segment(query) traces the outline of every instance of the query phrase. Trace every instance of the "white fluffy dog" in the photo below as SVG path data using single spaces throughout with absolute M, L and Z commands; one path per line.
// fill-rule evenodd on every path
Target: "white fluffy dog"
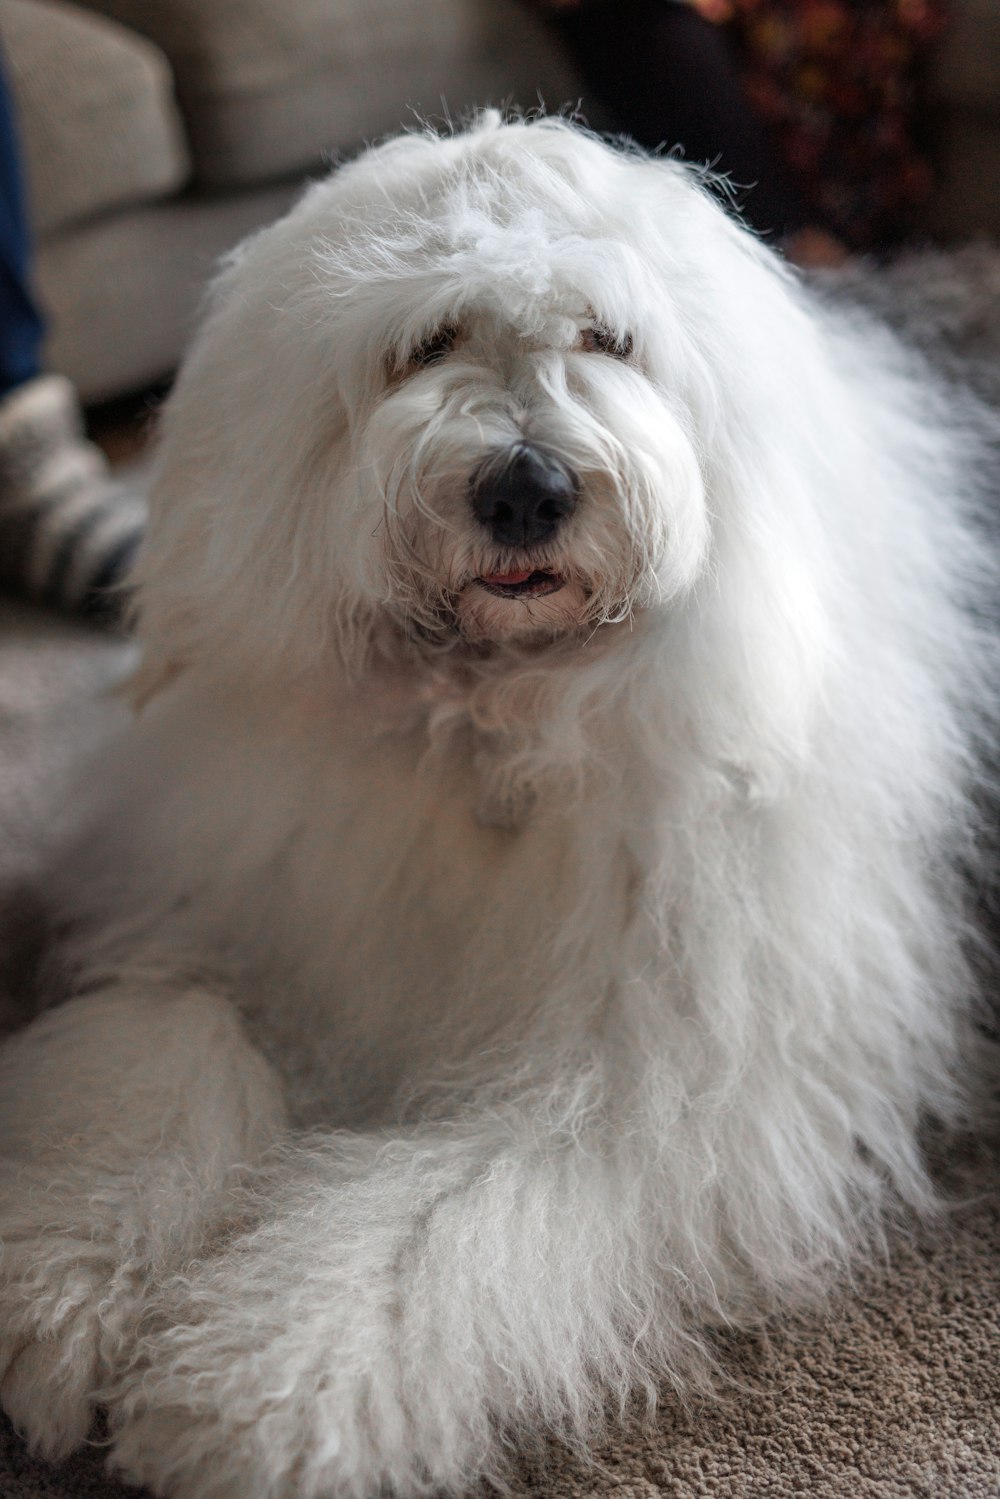
M 773 255 L 730 219 L 684 166 L 613 149 L 558 120 L 505 125 L 488 115 L 464 135 L 396 139 L 313 187 L 285 220 L 246 243 L 227 266 L 168 410 L 140 600 L 142 710 L 66 876 L 75 997 L 43 1013 L 2 1055 L 2 1403 L 40 1451 L 58 1456 L 84 1439 L 96 1404 L 109 1406 L 115 1468 L 177 1499 L 338 1499 L 464 1491 L 534 1429 L 585 1439 L 606 1409 L 666 1378 L 687 1389 L 711 1378 L 713 1328 L 747 1325 L 824 1287 L 876 1241 L 888 1205 L 933 1203 L 917 1140 L 922 1118 L 961 1116 L 970 990 L 961 872 L 974 853 L 976 765 L 985 709 L 982 547 L 972 524 L 980 473 L 976 407 L 945 395 L 888 332 L 815 306 Z

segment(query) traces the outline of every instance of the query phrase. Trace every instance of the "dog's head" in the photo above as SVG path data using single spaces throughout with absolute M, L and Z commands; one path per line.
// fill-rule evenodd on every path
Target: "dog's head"
M 340 346 L 345 361 L 338 389 L 344 419 L 336 502 L 343 530 L 337 545 L 352 553 L 355 586 L 363 599 L 430 644 L 538 642 L 591 630 L 689 588 L 704 558 L 707 529 L 702 480 L 685 405 L 657 354 L 670 335 L 633 225 L 640 212 L 622 159 L 565 125 L 480 129 L 447 142 L 410 136 L 366 157 L 312 197 L 311 284 L 302 288 L 295 311 Z
M 311 189 L 286 218 L 240 247 L 220 276 L 206 320 L 166 413 L 163 468 L 143 571 L 142 625 L 154 662 L 238 649 L 262 671 L 271 658 L 301 669 L 336 649 L 360 662 L 373 641 L 391 636 L 416 651 L 513 657 L 581 641 L 642 615 L 676 613 L 725 552 L 723 531 L 735 525 L 752 547 L 767 532 L 771 485 L 756 472 L 774 447 L 775 407 L 794 425 L 795 359 L 786 359 L 794 302 L 772 257 L 731 219 L 684 165 L 611 148 L 560 119 L 508 124 L 484 116 L 471 131 L 448 137 L 412 133 L 371 151 Z M 760 375 L 783 364 L 793 366 L 776 382 Z

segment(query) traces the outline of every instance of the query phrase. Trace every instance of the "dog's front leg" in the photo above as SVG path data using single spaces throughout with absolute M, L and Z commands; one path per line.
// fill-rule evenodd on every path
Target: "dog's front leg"
M 545 1424 L 581 1433 L 600 1410 L 609 1385 L 619 1398 L 642 1371 L 650 1276 L 636 1274 L 637 1181 L 582 1139 L 555 1138 L 528 1116 L 429 1126 L 393 1136 L 330 1136 L 287 1153 L 281 1170 L 259 1183 L 261 1223 L 179 1277 L 157 1298 L 150 1329 L 111 1409 L 117 1441 L 111 1464 L 172 1499 L 370 1499 L 374 1495 L 464 1492 L 477 1477 L 503 1469 L 504 1435 Z
M 205 992 L 149 992 L 148 987 L 119 985 L 77 999 L 45 1014 L 0 1051 L 0 1401 L 34 1446 L 52 1458 L 66 1453 L 86 1437 L 97 1392 L 132 1349 L 135 1327 L 152 1283 L 200 1247 L 206 1227 L 224 1215 L 235 1168 L 255 1161 L 282 1129 L 283 1109 L 276 1080 L 245 1038 L 237 1014 L 229 1003 Z

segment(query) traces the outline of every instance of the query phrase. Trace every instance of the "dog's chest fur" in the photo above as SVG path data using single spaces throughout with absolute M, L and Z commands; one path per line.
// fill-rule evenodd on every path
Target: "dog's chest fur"
M 232 980 L 253 1035 L 288 1076 L 302 1117 L 346 1122 L 383 1113 L 399 1093 L 448 1076 L 453 1064 L 522 1032 L 540 1000 L 561 991 L 582 1009 L 607 990 L 628 920 L 632 859 L 622 817 L 623 786 L 603 795 L 588 818 L 541 799 L 502 825 L 485 765 L 492 753 L 464 734 L 440 754 L 429 755 L 423 726 L 389 733 L 372 730 L 361 707 L 341 706 L 335 714 L 272 717 L 266 704 L 192 703 L 183 696 L 153 707 L 129 758 L 148 788 L 150 755 L 164 763 L 156 803 L 131 804 L 119 818 L 117 863 L 129 888 L 128 902 L 157 952 L 176 947 Z M 199 742 L 181 741 L 192 720 L 204 726 Z

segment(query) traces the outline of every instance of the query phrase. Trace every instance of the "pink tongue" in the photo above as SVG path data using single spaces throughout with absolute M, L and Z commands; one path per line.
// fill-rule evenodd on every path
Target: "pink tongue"
M 482 581 L 488 584 L 499 585 L 517 585 L 526 581 L 533 575 L 534 569 L 525 569 L 504 573 L 498 573 L 487 575 L 482 575 Z

